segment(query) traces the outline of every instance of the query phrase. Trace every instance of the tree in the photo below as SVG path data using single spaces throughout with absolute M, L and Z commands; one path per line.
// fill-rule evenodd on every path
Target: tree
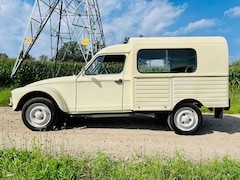
M 64 43 L 62 47 L 61 47 L 57 53 L 57 55 L 56 60 L 65 61 L 81 62 L 85 62 L 84 59 L 84 58 L 77 42 L 73 41 L 68 42 Z M 81 47 L 84 48 L 84 46 Z
M 123 43 L 123 44 L 127 44 L 128 43 L 129 37 L 125 37 Z
M 25 59 L 30 60 L 35 60 L 35 58 L 31 56 L 31 55 L 27 53 L 24 58 L 23 55 L 23 49 L 20 53 L 20 56 L 19 57 L 24 59 L 25 61 Z
M 8 55 L 5 53 L 0 53 L 0 58 L 3 59 L 8 59 Z
M 48 56 L 44 55 L 40 55 L 42 56 L 39 56 L 39 60 L 42 61 L 47 61 L 48 60 Z
M 130 38 L 131 37 L 125 37 L 123 43 L 123 44 L 127 44 Z M 145 36 L 141 34 L 137 37 L 143 37 Z

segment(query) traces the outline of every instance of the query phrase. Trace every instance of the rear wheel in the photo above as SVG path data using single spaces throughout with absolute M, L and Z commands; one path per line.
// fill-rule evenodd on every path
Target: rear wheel
M 202 123 L 202 116 L 201 112 L 197 106 L 193 104 L 189 103 L 185 103 L 187 104 L 184 104 L 175 109 L 172 113 L 168 118 L 168 123 L 169 127 L 177 133 L 180 134 L 191 134 L 197 131 L 201 125 Z
M 47 130 L 52 129 L 54 124 L 55 124 L 57 115 L 57 112 L 55 107 L 49 99 L 38 97 L 39 98 L 35 98 L 31 99 L 25 103 L 22 109 L 22 118 L 25 125 L 30 129 L 34 131 Z

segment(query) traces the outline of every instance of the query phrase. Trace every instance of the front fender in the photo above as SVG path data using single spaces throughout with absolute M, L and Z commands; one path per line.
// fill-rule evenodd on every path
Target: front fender
M 21 110 L 25 102 L 34 97 L 46 97 L 55 102 L 59 109 L 63 111 L 64 112 L 69 112 L 69 109 L 64 99 L 59 91 L 51 87 L 42 86 L 38 86 L 32 87 L 24 86 L 26 87 L 23 87 L 15 89 L 11 92 L 12 94 L 12 106 L 13 110 L 18 111 L 16 110 Z

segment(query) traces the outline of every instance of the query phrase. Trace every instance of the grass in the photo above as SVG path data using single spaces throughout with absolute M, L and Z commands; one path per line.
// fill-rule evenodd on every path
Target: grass
M 4 106 L 8 106 L 9 102 L 9 99 L 11 95 L 11 89 L 9 88 L 0 88 L 0 107 Z
M 239 99 L 240 95 L 240 88 L 236 86 L 232 86 L 231 88 L 230 86 L 230 93 L 231 107 L 229 111 L 227 111 L 227 113 L 234 114 L 240 114 L 240 97 Z
M 117 159 L 110 155 L 99 152 L 99 153 L 90 156 L 83 153 L 74 156 L 64 155 L 52 155 L 46 151 L 39 147 L 35 147 L 31 150 L 18 150 L 14 148 L 0 150 L 0 179 L 121 179 L 130 179 L 134 180 L 145 179 L 240 179 L 240 162 L 237 161 L 228 156 L 221 158 L 217 158 L 207 161 L 206 160 L 194 161 L 188 159 L 178 152 L 177 152 L 171 157 L 164 157 L 159 155 L 142 157 L 136 156 L 129 160 Z

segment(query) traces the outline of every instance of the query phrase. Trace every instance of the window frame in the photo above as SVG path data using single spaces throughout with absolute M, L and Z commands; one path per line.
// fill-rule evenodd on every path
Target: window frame
M 124 54 L 103 54 L 105 55 L 101 55 L 97 56 L 87 68 L 84 73 L 86 76 L 93 75 L 110 75 L 121 74 L 123 71 L 125 67 L 126 61 L 126 55 Z M 121 71 L 117 73 L 99 73 L 106 57 L 107 56 L 122 56 L 123 58 L 123 65 Z M 87 73 L 89 69 L 97 60 L 98 58 L 102 58 L 102 61 L 100 63 L 100 67 L 99 65 L 98 72 L 95 74 L 91 73 Z M 120 61 L 111 61 L 114 62 L 122 62 Z
M 136 64 L 138 72 L 143 74 L 147 74 L 158 73 L 156 74 L 163 73 L 192 73 L 196 72 L 197 68 L 198 60 L 197 56 L 197 52 L 195 49 L 191 48 L 156 48 L 153 48 L 149 49 L 139 49 L 137 53 L 137 57 L 136 58 L 137 62 Z M 193 61 L 194 61 L 191 65 L 191 62 L 190 64 L 183 67 L 177 67 L 180 68 L 184 68 L 184 72 L 183 70 L 176 71 L 173 71 L 173 68 L 174 64 L 171 65 L 178 57 L 170 56 L 165 56 L 164 58 L 154 59 L 151 60 L 162 60 L 169 61 L 169 72 L 167 71 L 158 71 L 160 72 L 148 71 L 144 72 L 140 70 L 139 63 L 139 53 L 143 51 L 155 51 L 155 50 L 160 52 L 161 51 L 165 52 L 168 51 L 172 51 L 172 54 L 174 50 L 176 51 L 180 51 L 189 50 L 190 53 L 193 53 Z M 191 68 L 189 67 L 193 66 L 192 70 L 190 71 L 188 71 L 188 67 Z M 183 64 L 188 62 L 186 61 L 182 61 Z M 162 67 L 164 70 L 164 68 L 167 69 L 167 67 Z M 187 61 L 190 61 L 190 57 L 189 55 L 189 60 Z M 180 56 L 179 60 L 181 58 Z M 182 59 L 184 59 L 183 57 Z M 174 58 L 175 60 L 173 60 Z M 181 62 L 180 60 L 179 62 Z M 191 51 L 193 52 L 190 52 Z M 167 66 L 167 63 L 166 64 Z

